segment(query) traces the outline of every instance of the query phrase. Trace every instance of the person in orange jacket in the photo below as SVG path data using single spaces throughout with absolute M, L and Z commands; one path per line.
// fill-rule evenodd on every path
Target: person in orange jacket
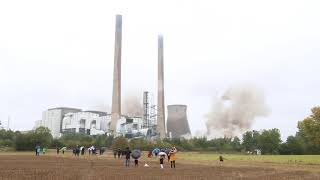
M 175 168 L 176 166 L 175 165 L 176 157 L 177 149 L 174 147 L 173 146 L 170 152 L 169 151 L 171 166 L 171 168 Z

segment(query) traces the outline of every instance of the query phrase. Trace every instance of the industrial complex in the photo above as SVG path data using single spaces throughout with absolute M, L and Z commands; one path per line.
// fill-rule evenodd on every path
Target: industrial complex
M 143 99 L 141 100 L 143 105 L 143 116 L 139 117 L 130 117 L 121 113 L 121 67 L 122 21 L 122 15 L 116 15 L 115 35 L 114 67 L 113 76 L 112 107 L 111 113 L 89 110 L 85 111 L 76 108 L 62 107 L 51 108 L 43 112 L 42 119 L 36 122 L 34 128 L 42 126 L 49 128 L 54 138 L 58 138 L 65 133 L 79 133 L 91 135 L 107 134 L 117 136 L 123 136 L 127 138 L 145 138 L 149 139 L 160 138 L 187 138 L 191 136 L 190 129 L 187 118 L 187 105 L 168 105 L 168 114 L 167 125 L 166 127 L 165 114 L 164 77 L 164 57 L 163 53 L 164 49 L 163 42 L 163 35 L 158 35 L 158 79 L 157 102 L 157 106 L 150 103 L 149 92 L 143 92 Z

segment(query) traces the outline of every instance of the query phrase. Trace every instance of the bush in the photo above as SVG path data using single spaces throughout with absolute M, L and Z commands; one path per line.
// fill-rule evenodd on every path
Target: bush
M 113 149 L 124 149 L 129 146 L 128 141 L 127 139 L 121 136 L 120 137 L 116 137 L 113 141 L 111 147 Z
M 20 151 L 33 150 L 35 147 L 36 146 L 31 143 L 32 142 L 31 137 L 31 133 L 28 133 L 24 134 L 18 133 L 16 137 L 16 141 L 15 144 L 16 150 Z

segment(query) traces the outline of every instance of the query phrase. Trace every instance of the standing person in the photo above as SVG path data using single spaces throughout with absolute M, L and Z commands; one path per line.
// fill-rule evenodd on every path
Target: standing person
M 163 169 L 164 159 L 165 159 L 165 155 L 161 155 L 159 156 L 160 160 L 160 168 Z
M 91 148 L 91 147 L 88 148 L 89 156 L 90 156 L 92 151 Z
M 121 152 L 122 154 L 120 147 L 117 151 L 118 155 L 118 160 L 120 158 Z
M 39 146 L 38 145 L 37 152 L 37 156 L 39 156 L 41 151 L 41 147 Z
M 93 146 L 91 147 L 92 151 L 92 153 L 91 151 L 92 155 L 96 155 L 96 150 L 95 146 Z
M 40 149 L 41 149 L 39 145 L 38 145 L 35 147 L 36 155 L 37 156 L 41 155 L 40 154 Z
M 177 149 L 174 147 L 172 147 L 172 148 L 169 154 L 170 154 L 170 156 L 171 168 L 175 168 L 175 164 L 176 158 Z
M 117 152 L 114 148 L 113 153 L 115 159 L 116 159 L 117 153 Z
M 138 160 L 141 156 L 141 151 L 138 149 L 134 149 L 131 154 L 131 157 L 134 159 L 135 167 L 138 167 L 139 160 Z
M 148 158 L 151 158 L 152 156 L 152 150 L 149 150 L 148 154 Z
M 85 148 L 83 146 L 81 150 L 81 155 L 84 155 L 85 153 Z
M 47 150 L 46 148 L 43 148 L 42 151 L 43 154 L 45 154 Z
M 126 158 L 125 162 L 125 166 L 128 167 L 130 166 L 130 159 L 131 151 L 128 146 L 125 151 L 125 157 L 126 155 L 125 159 Z
M 170 153 L 171 149 L 167 148 L 165 151 L 166 155 L 167 153 L 168 159 L 168 163 L 170 160 Z
M 35 148 L 35 153 L 36 157 L 38 154 L 37 153 L 37 149 L 38 145 L 36 145 Z
M 77 144 L 76 151 L 76 156 L 79 156 L 80 153 L 80 149 L 78 145 Z
M 136 167 L 138 167 L 138 159 L 136 159 L 134 160 L 135 166 Z
M 224 159 L 222 155 L 219 156 L 219 161 L 222 162 L 223 162 Z
M 57 145 L 56 150 L 57 154 L 59 154 L 60 150 L 58 146 Z

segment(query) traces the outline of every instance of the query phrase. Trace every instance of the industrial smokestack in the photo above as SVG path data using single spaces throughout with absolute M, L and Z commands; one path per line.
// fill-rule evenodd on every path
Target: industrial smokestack
M 165 126 L 165 118 L 164 99 L 164 76 L 163 57 L 163 38 L 160 34 L 158 37 L 158 92 L 157 111 L 157 131 L 159 134 L 161 139 L 165 138 L 166 137 Z
M 168 105 L 167 107 L 168 111 L 167 124 L 167 132 L 170 133 L 172 138 L 179 138 L 184 137 L 186 138 L 191 137 L 190 127 L 189 126 L 187 118 L 187 113 L 186 115 L 187 110 L 187 106 L 185 105 Z
M 149 92 L 147 91 L 146 90 L 143 94 L 143 126 L 144 128 L 148 128 L 150 127 L 149 116 Z
M 120 120 L 121 114 L 121 50 L 122 30 L 122 16 L 117 14 L 116 19 L 115 42 L 114 63 L 113 86 L 112 107 L 111 124 L 110 129 L 113 134 L 116 132 L 116 125 L 119 118 Z

